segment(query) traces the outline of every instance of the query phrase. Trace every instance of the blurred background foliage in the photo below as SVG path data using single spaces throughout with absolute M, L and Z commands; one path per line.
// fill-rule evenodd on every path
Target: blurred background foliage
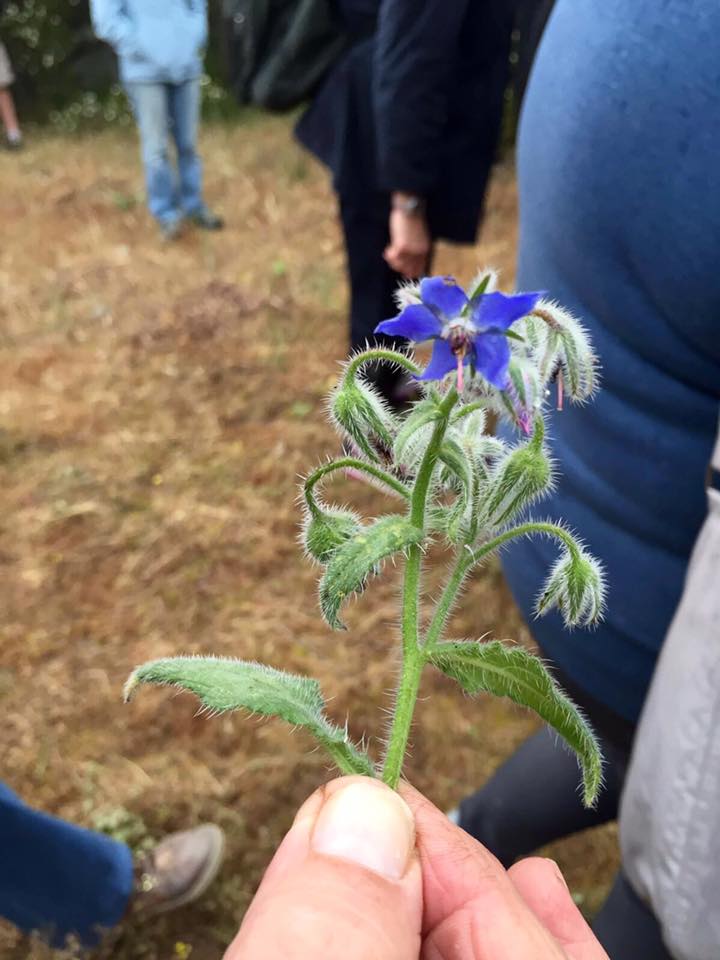
M 88 0 L 0 0 L 0 37 L 8 49 L 17 77 L 14 93 L 22 119 L 51 124 L 65 132 L 113 123 L 130 122 L 129 107 L 117 77 L 116 59 L 110 48 L 95 38 L 91 26 Z M 507 147 L 513 143 L 519 105 L 535 49 L 554 0 L 507 0 L 515 3 L 517 27 L 512 55 L 513 79 L 508 89 L 503 144 Z M 223 0 L 208 0 L 210 28 L 203 81 L 203 112 L 206 119 L 225 119 L 235 116 L 240 109 L 226 87 L 228 47 L 223 24 Z
M 89 0 L 16 0 L 4 3 L 0 0 L 0 36 L 7 48 L 17 77 L 14 93 L 22 118 L 49 123 L 68 131 L 109 123 L 129 121 L 128 107 L 117 77 L 116 59 L 109 47 L 95 38 L 90 21 Z M 206 59 L 206 74 L 203 79 L 204 113 L 217 117 L 229 116 L 238 109 L 224 87 L 224 50 L 220 25 L 221 1 L 210 1 L 210 39 Z

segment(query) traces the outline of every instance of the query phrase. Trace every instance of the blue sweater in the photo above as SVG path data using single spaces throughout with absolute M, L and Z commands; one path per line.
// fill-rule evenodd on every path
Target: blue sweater
M 91 14 L 94 29 L 98 37 L 109 43 L 118 55 L 121 79 L 125 83 L 181 83 L 198 77 L 202 71 L 202 51 L 207 39 L 207 19 L 206 0 L 91 0 Z
M 546 289 L 589 325 L 603 366 L 603 390 L 592 405 L 555 414 L 551 427 L 552 441 L 564 477 L 548 504 L 547 514 L 565 518 L 606 565 L 609 585 L 607 620 L 595 632 L 567 631 L 557 616 L 534 622 L 533 631 L 540 645 L 583 689 L 630 721 L 638 717 L 661 644 L 679 598 L 690 551 L 705 514 L 704 478 L 717 426 L 720 390 L 720 3 L 708 0 L 559 0 L 541 45 L 525 102 L 519 141 L 521 229 L 518 289 Z M 528 618 L 538 589 L 555 554 L 550 543 L 522 541 L 506 553 L 505 568 L 513 592 Z

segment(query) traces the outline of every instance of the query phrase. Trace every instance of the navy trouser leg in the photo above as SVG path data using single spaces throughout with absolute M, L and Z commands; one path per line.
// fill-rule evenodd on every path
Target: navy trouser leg
M 651 910 L 639 899 L 621 870 L 617 876 L 608 898 L 593 923 L 593 930 L 607 952 L 611 960 L 674 960 L 663 943 L 659 924 Z
M 109 928 L 118 923 L 126 910 L 133 885 L 132 855 L 128 847 L 105 836 L 76 826 L 33 809 L 22 802 L 9 788 L 0 782 L 0 915 L 26 931 L 39 930 L 60 945 L 70 933 L 75 935 L 88 944 L 93 944 L 99 928 Z
M 512 756 L 503 764 L 480 790 L 463 800 L 460 806 L 460 826 L 492 851 L 505 866 L 509 866 L 518 858 L 529 854 L 547 843 L 587 828 L 603 824 L 616 818 L 622 781 L 622 760 L 613 761 L 613 748 L 605 746 L 605 783 L 595 809 L 589 810 L 583 806 L 578 788 L 580 775 L 576 759 L 549 729 L 544 728 L 524 742 Z
M 392 342 L 390 338 L 374 338 L 374 329 L 383 320 L 394 316 L 397 312 L 393 295 L 403 278 L 388 266 L 382 255 L 389 241 L 388 221 L 389 217 L 389 202 L 386 210 L 381 208 L 361 209 L 358 204 L 340 197 L 340 207 L 347 257 L 347 267 L 350 285 L 350 346 L 353 350 L 363 348 L 368 341 Z

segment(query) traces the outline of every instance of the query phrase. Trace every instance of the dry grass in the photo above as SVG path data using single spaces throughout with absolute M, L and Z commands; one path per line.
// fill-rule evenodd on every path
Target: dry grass
M 207 652 L 253 658 L 319 677 L 338 720 L 349 715 L 352 734 L 380 735 L 395 671 L 396 578 L 389 576 L 349 611 L 350 633 L 334 635 L 320 622 L 315 603 L 315 572 L 302 560 L 297 543 L 296 478 L 337 444 L 323 416 L 323 400 L 345 351 L 343 261 L 332 196 L 322 172 L 289 143 L 287 121 L 274 119 L 205 132 L 208 197 L 229 219 L 224 235 L 189 235 L 172 248 L 161 248 L 144 211 L 135 145 L 129 134 L 109 133 L 89 140 L 40 139 L 22 155 L 0 157 L 0 290 L 0 468 L 2 479 L 0 526 L 0 697 L 4 718 L 0 775 L 28 801 L 63 817 L 144 840 L 207 818 L 222 823 L 230 839 L 227 863 L 211 894 L 191 910 L 118 931 L 108 953 L 118 960 L 192 955 L 193 960 L 219 959 L 273 850 L 301 800 L 329 773 L 323 758 L 279 723 L 250 723 L 240 716 L 197 719 L 193 700 L 152 690 L 124 708 L 119 693 L 130 667 L 146 659 L 178 652 Z M 427 678 L 407 773 L 442 807 L 479 784 L 533 727 L 531 718 L 499 701 L 470 702 L 440 676 Z M 493 262 L 510 275 L 515 247 L 513 171 L 500 168 L 495 179 L 480 251 L 440 251 L 440 267 L 470 276 L 479 262 Z M 475 580 L 456 617 L 455 634 L 528 637 L 494 568 Z M 612 833 L 602 831 L 561 844 L 554 850 L 579 894 L 595 905 L 616 859 Z M 45 955 L 0 924 L 0 953 L 6 958 Z M 382 508 L 378 493 L 362 488 L 353 499 L 369 513 Z

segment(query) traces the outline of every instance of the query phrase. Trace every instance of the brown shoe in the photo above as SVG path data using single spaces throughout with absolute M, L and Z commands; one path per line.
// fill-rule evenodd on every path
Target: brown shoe
M 172 834 L 159 843 L 154 849 L 138 858 L 136 866 L 136 879 L 132 905 L 134 910 L 154 913 L 168 911 L 190 902 L 203 894 L 215 877 L 222 861 L 224 846 L 224 835 L 221 829 L 213 824 L 206 824 L 193 829 Z

